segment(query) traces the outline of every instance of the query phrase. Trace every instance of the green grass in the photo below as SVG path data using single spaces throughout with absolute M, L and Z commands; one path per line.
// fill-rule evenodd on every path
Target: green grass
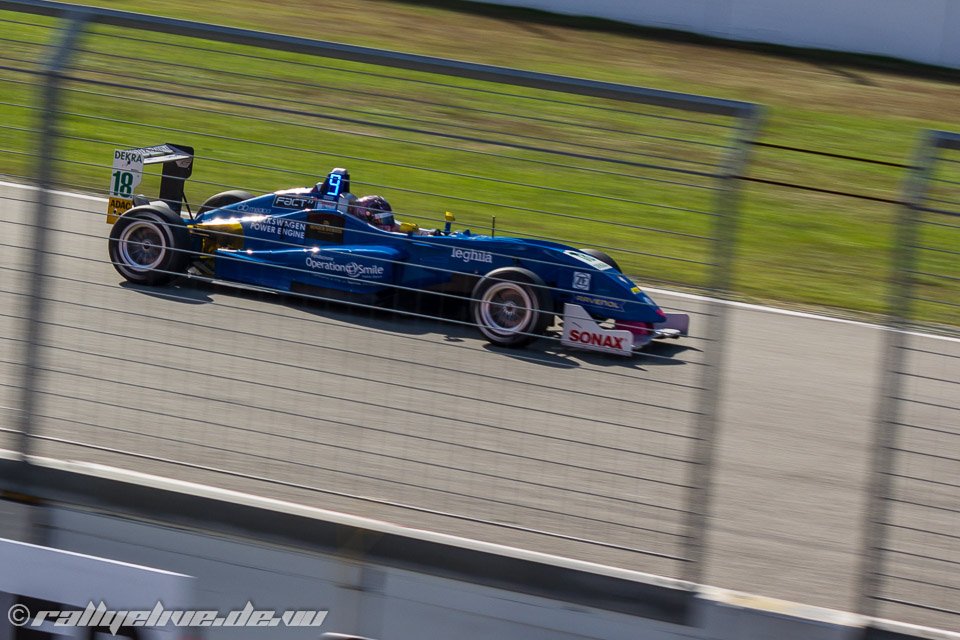
M 473 82 L 151 34 L 146 38 L 182 46 L 137 42 L 131 32 L 97 27 L 83 42 L 79 76 L 131 85 L 114 89 L 73 84 L 64 108 L 70 112 L 60 174 L 64 183 L 94 191 L 106 188 L 106 164 L 113 147 L 178 141 L 197 146 L 198 162 L 187 193 L 194 203 L 223 188 L 240 187 L 255 191 L 310 183 L 332 166 L 349 166 L 357 193 L 382 192 L 408 217 L 438 218 L 452 209 L 464 225 L 484 228 L 496 214 L 498 230 L 605 247 L 631 272 L 647 283 L 697 287 L 709 281 L 710 242 L 692 236 L 712 236 L 713 211 L 715 195 L 701 178 L 516 148 L 516 144 L 638 161 L 668 154 L 670 166 L 697 167 L 693 162 L 716 162 L 722 150 L 646 137 L 652 135 L 726 144 L 729 130 L 637 115 L 665 111 Z M 329 1 L 319 12 L 313 2 L 284 0 L 269 5 L 248 0 L 227 4 L 121 0 L 91 4 L 456 59 L 762 103 L 767 107 L 762 141 L 908 164 L 923 128 L 960 129 L 960 74 L 849 56 L 802 55 L 782 48 L 761 50 L 541 14 L 451 2 Z M 896 211 L 893 205 L 748 182 L 743 185 L 734 288 L 744 298 L 865 313 L 884 311 Z M 898 198 L 904 170 L 759 147 L 748 176 L 888 199 Z M 30 151 L 36 122 L 36 111 L 12 105 L 36 105 L 36 89 L 30 76 L 1 70 L 0 171 L 27 177 L 34 172 Z M 25 68 L 46 54 L 41 45 L 55 35 L 47 28 L 0 21 L 5 66 Z M 956 279 L 923 277 L 924 297 L 960 303 Z M 916 308 L 926 321 L 960 325 L 956 307 L 923 303 Z M 960 247 L 956 228 L 925 227 L 926 245 Z M 956 256 L 944 252 L 931 266 L 940 274 L 959 276 Z M 198 101 L 197 94 L 255 103 L 274 111 Z M 51 25 L 45 18 L 0 13 L 0 19 Z M 133 87 L 174 88 L 182 95 L 166 96 L 136 91 Z M 474 139 L 439 138 L 410 129 L 441 131 Z M 351 117 L 351 123 L 328 120 L 330 113 Z M 576 218 L 600 218 L 617 224 L 601 224 Z M 190 72 L 169 63 L 202 68 Z

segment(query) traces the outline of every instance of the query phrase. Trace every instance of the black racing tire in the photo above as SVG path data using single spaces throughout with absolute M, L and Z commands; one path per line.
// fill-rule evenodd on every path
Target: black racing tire
M 581 252 L 591 256 L 610 266 L 616 270 L 622 273 L 622 270 L 616 261 L 604 252 L 596 249 L 588 248 L 581 248 Z
M 471 318 L 488 341 L 499 346 L 510 347 L 524 347 L 542 335 L 553 320 L 550 299 L 542 280 L 530 271 L 506 267 L 489 272 L 473 289 L 471 305 Z
M 108 252 L 111 261 L 118 273 L 130 282 L 148 285 L 160 285 L 168 283 L 185 271 L 190 261 L 190 236 L 184 221 L 166 206 L 145 205 L 128 210 L 114 225 L 110 232 Z
M 246 191 L 238 190 L 230 190 L 232 191 L 221 192 L 210 197 L 203 202 L 198 210 L 197 215 L 203 214 L 208 211 L 247 200 L 254 196 Z

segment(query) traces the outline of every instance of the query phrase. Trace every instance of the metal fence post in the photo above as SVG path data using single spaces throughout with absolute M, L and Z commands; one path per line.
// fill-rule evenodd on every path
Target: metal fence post
M 913 279 L 911 273 L 915 259 L 917 224 L 916 214 L 926 195 L 932 170 L 938 151 L 935 133 L 927 132 L 918 148 L 904 187 L 904 201 L 899 208 L 894 230 L 894 242 L 888 294 L 887 328 L 884 333 L 882 378 L 876 418 L 868 494 L 868 504 L 865 516 L 863 554 L 860 572 L 860 583 L 857 612 L 872 617 L 876 612 L 875 596 L 879 591 L 883 560 L 883 555 L 893 459 L 892 453 L 898 437 L 899 405 L 901 378 L 898 372 L 903 370 L 906 335 L 905 329 L 910 320 Z
M 751 150 L 762 122 L 762 110 L 758 106 L 742 116 L 735 141 L 725 160 L 723 183 L 717 199 L 717 214 L 712 252 L 712 269 L 710 290 L 713 300 L 708 303 L 708 323 L 704 337 L 707 344 L 698 403 L 698 415 L 692 462 L 690 495 L 685 528 L 687 538 L 683 579 L 696 583 L 703 583 L 707 530 L 711 506 L 711 490 L 715 449 L 719 420 L 720 383 L 726 348 L 726 326 L 728 307 L 718 300 L 731 292 L 741 187 L 740 182 L 749 162 Z
M 54 181 L 53 164 L 56 156 L 58 113 L 61 86 L 66 68 L 87 20 L 87 12 L 77 11 L 72 14 L 44 70 L 44 83 L 41 93 L 42 109 L 37 172 L 37 197 L 35 209 L 28 306 L 25 318 L 26 336 L 23 358 L 23 375 L 19 403 L 19 458 L 27 464 L 31 451 L 31 440 L 39 383 L 39 361 L 43 329 L 44 295 L 49 231 L 51 191 Z

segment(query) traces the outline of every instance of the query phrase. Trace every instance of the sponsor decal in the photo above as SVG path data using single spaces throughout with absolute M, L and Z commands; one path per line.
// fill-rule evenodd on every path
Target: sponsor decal
M 130 199 L 111 197 L 108 202 L 108 208 L 107 213 L 108 217 L 112 216 L 115 219 L 119 217 L 133 206 L 133 201 Z
M 250 224 L 250 230 L 277 236 L 286 239 L 295 239 L 304 240 L 306 229 L 306 224 L 302 221 L 279 217 L 266 217 L 257 219 Z
M 137 151 L 132 151 L 116 150 L 114 160 L 127 164 L 136 163 L 142 163 L 142 155 Z
M 589 346 L 621 350 L 628 349 L 623 345 L 624 337 L 619 337 L 592 332 L 574 329 L 570 331 L 570 340 L 576 343 Z
M 313 254 L 312 256 L 307 256 L 305 262 L 306 266 L 312 269 L 346 276 L 352 278 L 356 278 L 374 280 L 381 280 L 385 272 L 384 266 L 376 265 L 364 265 L 354 261 L 347 263 L 339 263 L 334 261 L 333 257 Z
M 314 197 L 291 195 L 276 195 L 272 206 L 282 208 L 300 210 L 314 207 L 317 201 Z
M 327 212 L 312 212 L 308 214 L 306 237 L 309 239 L 324 243 L 343 244 L 343 228 L 345 221 L 341 215 Z
M 112 225 L 126 208 L 121 210 L 123 200 L 128 200 L 132 202 L 132 195 L 142 179 L 143 167 L 143 157 L 140 150 L 115 150 L 112 167 L 109 194 L 109 199 L 106 222 Z
M 138 150 L 149 156 L 156 156 L 172 154 L 174 153 L 173 149 L 167 145 L 156 145 L 158 146 L 147 147 L 139 149 Z
M 452 250 L 451 257 L 465 262 L 475 262 L 492 263 L 493 257 L 491 253 L 472 249 L 466 249 L 454 247 Z
M 574 289 L 589 291 L 591 283 L 591 274 L 584 272 L 574 272 L 573 277 L 573 283 L 572 285 Z
M 587 264 L 601 271 L 612 269 L 612 267 L 604 262 L 594 257 L 576 250 L 565 250 L 564 253 L 569 256 Z
M 235 210 L 245 213 L 250 214 L 258 214 L 262 215 L 264 214 L 268 215 L 272 213 L 271 208 L 252 206 L 245 203 L 241 203 L 234 206 Z
M 609 299 L 579 294 L 574 297 L 575 302 L 582 303 L 594 306 L 617 310 L 623 310 L 624 306 L 623 302 Z
M 603 328 L 584 307 L 574 303 L 564 303 L 563 330 L 561 336 L 561 343 L 568 346 L 629 356 L 632 352 L 634 345 L 634 337 L 629 331 Z M 583 298 L 593 298 L 588 295 Z

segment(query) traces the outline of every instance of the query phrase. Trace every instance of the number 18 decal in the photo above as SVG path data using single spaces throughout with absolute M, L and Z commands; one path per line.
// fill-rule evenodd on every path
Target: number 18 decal
M 107 212 L 107 222 L 112 225 L 120 215 L 132 206 L 132 197 L 134 190 L 139 184 L 142 178 L 143 166 L 143 157 L 139 151 L 132 151 L 116 150 L 114 156 L 109 193 L 110 197 Z
M 142 178 L 143 164 L 143 156 L 138 152 L 116 150 L 114 156 L 111 178 L 110 195 L 123 198 L 131 198 L 134 189 L 138 186 Z

